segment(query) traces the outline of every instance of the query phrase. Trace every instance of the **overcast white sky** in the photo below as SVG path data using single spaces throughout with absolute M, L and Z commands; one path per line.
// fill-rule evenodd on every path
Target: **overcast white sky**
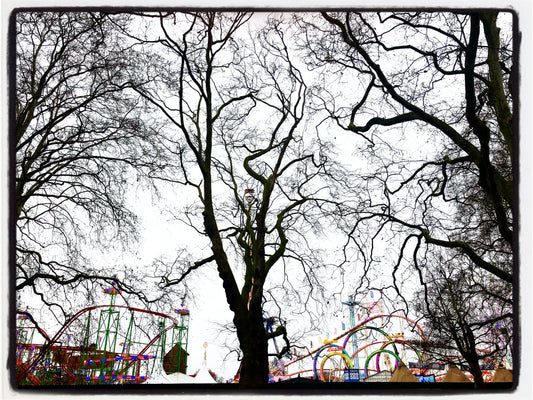
M 531 60 L 531 34 L 532 18 L 530 1 L 514 1 L 504 2 L 492 0 L 481 2 L 475 1 L 453 1 L 439 2 L 445 7 L 477 7 L 506 7 L 510 5 L 519 11 L 520 22 L 522 30 L 522 41 L 525 45 L 522 50 L 521 69 L 523 111 L 521 117 L 521 159 L 522 183 L 520 193 L 522 201 L 521 210 L 521 236 L 522 240 L 521 257 L 523 265 L 529 265 L 533 257 L 533 246 L 528 246 L 533 236 L 531 229 L 532 221 L 533 199 L 531 180 L 533 142 L 529 133 L 531 129 Z M 208 367 L 228 378 L 232 377 L 230 371 L 235 371 L 238 363 L 229 363 L 223 366 L 221 358 L 226 351 L 215 344 L 217 333 L 215 322 L 232 319 L 225 302 L 220 301 L 223 295 L 220 285 L 199 285 L 197 294 L 200 301 L 191 307 L 189 342 L 189 373 L 195 372 L 201 365 L 203 354 L 203 343 L 208 341 Z M 10 10 L 16 7 L 95 5 L 96 6 L 167 6 L 168 2 L 147 0 L 141 1 L 83 2 L 62 0 L 58 1 L 21 1 L 3 0 L 1 5 L 2 15 L 2 89 L 2 109 L 3 113 L 0 152 L 1 174 L 1 246 L 3 271 L 7 271 L 7 244 L 9 237 L 7 226 L 8 205 L 7 180 L 8 163 L 7 140 L 8 125 L 7 114 L 7 76 L 5 67 L 8 61 L 6 51 L 8 18 Z M 527 295 L 532 284 L 530 268 L 521 268 L 521 288 L 523 305 L 521 318 L 523 347 L 522 352 L 523 363 L 530 359 L 532 331 L 531 320 L 531 296 Z M 532 380 L 527 378 L 528 371 L 523 371 L 518 393 L 510 394 L 483 395 L 483 398 L 525 398 L 532 393 Z M 3 398 L 21 398 L 9 389 L 6 359 L 7 359 L 8 341 L 4 340 L 2 346 L 2 365 L 1 382 Z M 7 322 L 8 311 L 8 289 L 7 272 L 2 275 L 2 318 Z M 164 247 L 169 236 L 155 224 L 150 228 L 155 251 L 155 242 Z M 219 7 L 240 6 L 246 7 L 255 4 L 244 1 L 210 1 L 201 6 L 211 5 Z M 327 6 L 368 6 L 367 2 L 339 1 L 334 3 L 328 2 Z M 323 2 L 304 2 L 297 0 L 290 4 L 295 7 L 324 6 Z M 181 1 L 170 4 L 174 6 L 196 6 L 201 5 L 196 1 Z M 401 5 L 406 7 L 427 5 L 428 3 L 417 1 L 404 1 Z M 373 2 L 371 7 L 384 6 L 399 6 L 397 2 Z M 286 1 L 268 1 L 269 6 L 286 7 Z M 8 339 L 7 323 L 3 323 L 0 327 L 3 339 Z M 38 398 L 53 398 L 53 395 L 43 394 Z M 469 395 L 469 398 L 481 398 L 481 395 Z M 438 3 L 432 2 L 430 6 L 438 6 Z

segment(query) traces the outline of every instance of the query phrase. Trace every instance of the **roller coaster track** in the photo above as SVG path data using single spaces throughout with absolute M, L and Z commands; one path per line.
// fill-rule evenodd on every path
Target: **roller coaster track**
M 17 360 L 17 367 L 19 368 L 19 372 L 17 376 L 17 385 L 27 376 L 31 383 L 37 385 L 41 384 L 40 380 L 28 372 L 35 368 L 44 357 L 49 349 L 51 348 L 53 343 L 56 343 L 61 336 L 67 330 L 70 325 L 84 314 L 95 309 L 110 308 L 120 308 L 135 312 L 144 313 L 170 319 L 174 323 L 156 336 L 143 348 L 139 354 L 139 356 L 143 355 L 160 337 L 165 332 L 173 328 L 179 324 L 179 321 L 173 317 L 159 312 L 121 305 L 98 305 L 94 306 L 88 307 L 79 311 L 67 321 L 48 343 L 42 346 L 40 351 L 31 363 L 24 364 Z M 128 369 L 137 360 L 132 360 L 121 370 L 123 371 Z

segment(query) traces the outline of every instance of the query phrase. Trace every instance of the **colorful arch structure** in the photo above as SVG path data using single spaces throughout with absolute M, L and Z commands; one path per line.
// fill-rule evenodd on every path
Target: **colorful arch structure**
M 333 348 L 337 349 L 339 354 L 339 352 L 343 354 L 351 361 L 349 354 L 347 353 L 343 347 L 332 343 L 329 343 L 318 349 L 313 358 L 313 372 L 315 379 L 318 379 L 318 377 L 317 362 L 320 355 L 323 351 L 329 348 Z M 326 355 L 326 357 L 324 359 L 328 357 Z
M 335 338 L 330 342 L 334 342 L 344 337 L 343 343 L 341 346 L 329 343 L 312 352 L 305 356 L 284 365 L 287 366 L 308 356 L 313 356 L 313 373 L 314 379 L 319 379 L 322 374 L 317 367 L 319 357 L 326 348 L 337 347 L 339 351 L 348 356 L 352 360 L 361 350 L 376 343 L 371 343 L 359 349 L 350 357 L 346 350 L 346 347 L 351 337 L 361 330 L 367 329 L 376 331 L 382 334 L 387 340 L 379 343 L 384 343 L 385 346 L 392 345 L 396 354 L 395 358 L 397 359 L 396 365 L 398 365 L 398 350 L 396 346 L 396 343 L 410 346 L 420 358 L 419 352 L 414 348 L 412 344 L 407 341 L 396 340 L 383 330 L 377 327 L 366 325 L 370 322 L 379 318 L 399 318 L 407 321 L 417 328 L 421 335 L 424 341 L 426 341 L 425 335 L 421 327 L 414 321 L 404 316 L 391 314 L 380 314 L 369 317 L 354 327 Z M 375 361 L 379 363 L 379 354 Z M 377 369 L 379 370 L 379 364 Z
M 391 351 L 384 348 L 392 344 L 395 352 L 395 357 L 398 365 L 399 360 L 398 351 L 396 344 L 406 345 L 415 351 L 420 361 L 422 356 L 411 342 L 405 340 L 401 340 L 393 337 L 382 329 L 372 326 L 366 325 L 370 322 L 379 318 L 397 318 L 402 319 L 408 322 L 419 331 L 423 341 L 428 341 L 422 328 L 413 320 L 400 315 L 388 314 L 379 314 L 370 317 L 361 322 L 357 325 L 333 339 L 326 344 L 312 351 L 305 355 L 292 360 L 284 365 L 285 369 L 292 364 L 303 360 L 309 357 L 313 358 L 313 368 L 312 370 L 314 379 L 319 379 L 322 375 L 319 365 L 319 358 L 326 349 L 331 348 L 336 348 L 337 352 L 344 355 L 338 356 L 343 358 L 346 356 L 352 361 L 357 354 L 362 350 L 376 344 L 382 344 L 382 350 L 386 353 Z M 386 340 L 377 342 L 370 343 L 360 348 L 350 356 L 346 350 L 346 346 L 350 340 L 351 336 L 364 329 L 374 330 L 382 334 Z M 379 370 L 379 354 L 383 351 L 379 351 L 371 356 L 377 355 L 376 362 L 378 363 L 377 370 Z M 344 338 L 342 345 L 332 343 Z M 273 371 L 274 374 L 280 372 L 280 369 Z
M 402 339 L 388 333 L 384 330 L 367 324 L 377 318 L 398 318 L 407 321 L 413 327 L 412 329 L 418 331 L 421 338 L 421 342 L 427 342 L 427 339 L 422 328 L 413 320 L 400 315 L 388 314 L 381 314 L 369 317 L 352 328 L 331 340 L 327 343 L 303 356 L 294 359 L 283 365 L 286 372 L 289 366 L 305 359 L 311 357 L 313 362 L 313 366 L 312 370 L 305 370 L 306 373 L 312 372 L 314 379 L 324 379 L 324 368 L 328 360 L 339 357 L 341 362 L 347 368 L 353 368 L 353 360 L 361 351 L 372 346 L 381 345 L 379 349 L 373 351 L 365 360 L 364 377 L 368 377 L 368 367 L 374 356 L 376 360 L 376 366 L 375 371 L 380 372 L 379 361 L 382 353 L 392 355 L 396 360 L 396 367 L 401 360 L 397 345 L 405 346 L 414 351 L 419 362 L 422 363 L 424 351 L 418 349 L 416 344 L 408 340 Z M 352 336 L 366 329 L 373 330 L 383 335 L 384 340 L 378 341 L 374 341 L 358 348 L 353 354 L 349 355 L 346 347 Z M 292 372 L 285 376 L 295 376 L 301 372 Z M 333 344 L 343 338 L 342 345 Z M 386 348 L 393 345 L 393 351 Z M 323 352 L 329 349 L 325 356 Z M 274 374 L 280 371 L 281 370 L 273 371 Z M 486 362 L 491 363 L 486 358 Z
M 353 368 L 353 364 L 350 358 L 344 350 L 341 352 L 332 352 L 327 354 L 323 359 L 320 366 L 320 379 L 323 381 L 328 381 L 330 377 L 335 376 L 331 373 L 331 369 L 329 375 L 324 374 L 324 368 L 326 361 L 333 357 L 340 357 L 341 361 L 343 362 L 344 368 L 340 369 L 335 368 L 333 374 L 335 370 L 339 371 L 343 371 L 347 368 Z M 339 365 L 341 368 L 342 366 L 340 363 Z

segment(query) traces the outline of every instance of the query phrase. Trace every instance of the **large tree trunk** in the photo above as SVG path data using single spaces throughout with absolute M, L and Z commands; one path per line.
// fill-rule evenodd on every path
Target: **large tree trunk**
M 482 387 L 484 384 L 483 376 L 482 372 L 477 355 L 478 354 L 474 354 L 470 357 L 466 356 L 465 358 L 469 365 L 470 369 L 470 373 L 472 374 L 476 388 Z
M 206 208 L 203 213 L 205 230 L 211 240 L 214 258 L 216 262 L 219 275 L 222 280 L 228 304 L 234 315 L 233 321 L 236 328 L 240 346 L 243 353 L 243 359 L 241 364 L 240 383 L 243 388 L 254 388 L 263 387 L 268 384 L 268 348 L 267 337 L 263 321 L 262 298 L 264 280 L 260 274 L 255 275 L 250 303 L 248 308 L 245 300 L 238 289 L 224 249 L 212 207 L 211 192 L 210 186 L 206 184 Z
M 243 355 L 240 377 L 240 385 L 244 388 L 256 388 L 265 387 L 268 383 L 268 344 L 261 311 L 249 312 L 246 318 L 239 323 L 236 322 L 238 338 Z
M 470 326 L 465 322 L 463 327 L 465 343 L 466 343 L 466 349 L 463 349 L 462 355 L 467 362 L 470 368 L 470 373 L 473 375 L 476 388 L 484 385 L 483 377 L 481 369 L 479 362 L 479 358 L 476 349 L 476 342 L 474 334 Z
M 263 387 L 268 384 L 268 354 L 266 336 L 264 333 L 264 329 L 260 329 L 263 331 L 262 335 L 252 334 L 258 330 L 254 329 L 244 335 L 248 338 L 244 340 L 241 339 L 241 348 L 243 352 L 243 356 L 240 380 L 240 385 L 244 388 L 254 388 Z

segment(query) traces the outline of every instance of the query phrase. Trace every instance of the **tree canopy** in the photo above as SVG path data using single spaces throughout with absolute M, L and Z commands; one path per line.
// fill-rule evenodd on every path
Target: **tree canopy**
M 16 239 L 14 288 L 19 312 L 29 305 L 21 296 L 31 292 L 50 310 L 61 309 L 62 322 L 79 302 L 91 302 L 93 284 L 113 284 L 152 306 L 187 294 L 187 283 L 199 271 L 215 266 L 217 275 L 210 279 L 223 287 L 242 361 L 241 384 L 250 387 L 264 386 L 268 379 L 268 356 L 286 357 L 309 329 L 319 327 L 332 302 L 340 310 L 342 296 L 380 290 L 397 311 L 423 318 L 444 346 L 455 346 L 474 370 L 482 358 L 476 351 L 496 322 L 506 326 L 505 346 L 493 352 L 500 358 L 506 351 L 513 328 L 513 263 L 517 248 L 517 199 L 512 186 L 517 172 L 516 135 L 517 82 L 513 16 L 506 12 L 369 12 L 275 13 L 162 11 L 126 12 L 17 12 L 13 21 L 16 31 L 15 97 L 11 117 L 15 167 L 12 172 L 13 210 Z M 94 249 L 123 248 L 126 254 L 138 240 L 139 219 L 127 197 L 141 185 L 161 198 L 175 196 L 172 222 L 197 235 L 171 258 L 159 258 L 135 272 L 94 260 Z M 284 345 L 274 353 L 268 343 L 277 336 Z M 469 313 L 479 301 L 486 306 L 480 313 Z M 275 321 L 275 328 L 267 332 L 264 321 Z M 73 291 L 83 290 L 83 296 L 70 300 Z M 451 306 L 460 325 L 448 314 Z
M 120 34 L 116 27 L 127 23 L 128 16 L 117 17 L 112 23 L 104 13 L 21 12 L 16 14 L 16 93 L 11 139 L 15 150 L 12 186 L 15 195 L 14 216 L 16 231 L 15 291 L 17 295 L 36 299 L 48 308 L 60 323 L 78 306 L 81 298 L 94 301 L 95 282 L 105 286 L 114 282 L 127 292 L 149 301 L 155 300 L 140 291 L 133 276 L 124 271 L 116 271 L 115 266 L 94 258 L 93 250 L 100 247 L 104 251 L 115 248 L 127 250 L 138 239 L 137 218 L 127 201 L 129 187 L 158 169 L 162 160 L 158 143 L 152 132 L 158 128 L 146 116 L 142 118 L 138 99 L 134 91 L 128 90 L 135 51 L 119 46 Z M 18 311 L 24 311 L 24 301 L 19 299 Z

